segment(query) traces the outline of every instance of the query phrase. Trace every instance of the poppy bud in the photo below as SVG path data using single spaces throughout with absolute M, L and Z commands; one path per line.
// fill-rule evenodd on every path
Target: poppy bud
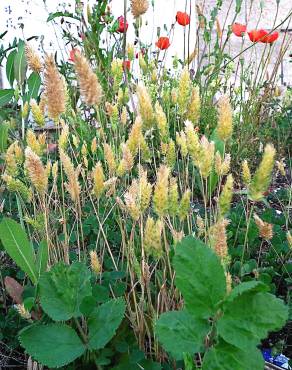
M 179 24 L 183 26 L 186 26 L 190 24 L 190 17 L 187 13 L 178 11 L 176 15 L 176 20 L 178 23 Z
M 124 33 L 125 29 L 127 32 L 128 26 L 128 22 L 125 23 L 125 20 L 123 16 L 119 16 L 121 17 L 118 17 L 118 23 L 117 32 L 122 33 Z

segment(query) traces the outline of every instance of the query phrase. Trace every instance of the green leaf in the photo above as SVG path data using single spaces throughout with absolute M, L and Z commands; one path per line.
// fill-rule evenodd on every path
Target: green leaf
M 11 86 L 13 86 L 14 78 L 15 80 L 14 67 L 14 60 L 17 53 L 17 52 L 18 51 L 14 50 L 8 55 L 6 65 L 6 75 L 9 82 Z
M 192 237 L 188 237 L 183 239 L 181 243 L 176 247 L 176 251 L 174 259 L 174 265 L 176 273 L 176 284 L 183 296 L 185 301 L 185 305 L 188 311 L 192 313 L 198 318 L 208 318 L 214 315 L 217 309 L 217 304 L 224 298 L 226 291 L 226 284 L 224 271 L 219 259 L 210 247 L 198 240 Z
M 249 350 L 252 346 L 256 346 L 260 341 L 262 339 L 266 337 L 269 331 L 280 329 L 285 323 L 288 317 L 288 310 L 281 300 L 271 294 L 264 292 L 259 292 L 255 289 L 251 290 L 248 290 L 239 295 L 232 297 L 235 299 L 227 300 L 223 308 L 223 316 L 217 321 L 217 330 L 219 335 L 227 342 L 243 350 Z
M 62 17 L 66 17 L 74 19 L 80 20 L 76 15 L 75 17 L 73 13 L 65 12 L 60 12 L 62 11 L 58 12 L 50 13 L 48 19 L 47 17 L 47 22 L 49 22 L 55 19 L 55 18 Z
M 25 54 L 25 45 L 24 41 L 20 40 L 18 46 L 17 54 L 15 55 L 14 62 L 14 72 L 15 78 L 20 86 L 22 85 L 25 79 L 26 74 L 27 64 Z
M 38 93 L 41 85 L 41 78 L 39 74 L 35 72 L 32 72 L 29 77 L 27 81 L 29 91 L 28 94 L 29 101 L 32 97 L 32 99 L 36 99 L 38 97 Z
M 30 243 L 25 232 L 19 224 L 13 220 L 6 218 L 4 218 L 0 224 L 0 238 L 2 242 L 5 249 L 9 255 L 14 261 L 30 278 L 34 284 L 37 282 L 37 273 L 35 265 L 35 257 L 32 245 Z
M 89 348 L 92 349 L 97 350 L 102 348 L 111 340 L 119 326 L 124 316 L 125 308 L 125 301 L 121 298 L 113 299 L 97 307 L 91 314 L 88 321 L 89 336 Z
M 5 123 L 1 123 L 0 126 L 0 153 L 1 153 L 5 152 L 7 148 L 8 138 L 9 125 Z
M 47 267 L 48 259 L 48 248 L 47 241 L 43 239 L 39 245 L 38 253 L 37 254 L 36 262 L 38 274 L 39 278 L 41 274 L 46 271 Z
M 40 363 L 51 368 L 58 368 L 70 363 L 82 355 L 85 351 L 85 347 L 76 333 L 72 328 L 64 324 L 51 324 L 49 325 L 33 325 L 21 331 L 19 337 L 21 345 L 24 347 L 27 353 Z
M 249 282 L 244 282 L 238 285 L 234 288 L 233 289 L 226 299 L 225 302 L 230 302 L 242 294 L 246 293 L 247 292 L 268 292 L 269 288 L 264 284 L 262 282 L 256 281 L 247 281 Z
M 212 348 L 205 354 L 203 362 L 202 370 L 263 370 L 264 366 L 264 361 L 263 357 L 261 353 L 257 348 L 251 349 L 248 351 L 244 351 L 229 344 L 222 341 Z
M 4 89 L 0 90 L 0 107 L 1 107 L 8 104 L 13 97 L 14 95 L 14 89 Z
M 77 317 L 81 316 L 80 305 L 84 297 L 91 295 L 91 290 L 90 279 L 91 275 L 85 264 L 78 262 L 76 262 L 69 266 L 62 262 L 58 262 L 49 272 L 45 272 L 41 277 L 39 282 L 40 288 L 40 299 L 42 308 L 53 320 L 58 321 L 67 320 L 73 317 Z
M 155 326 L 155 330 L 159 340 L 163 346 L 163 348 L 173 356 L 177 360 L 183 360 L 183 353 L 188 353 L 193 354 L 202 350 L 203 340 L 207 333 L 210 327 L 206 320 L 197 320 L 189 313 L 185 310 L 180 311 L 175 311 L 163 313 L 160 317 Z

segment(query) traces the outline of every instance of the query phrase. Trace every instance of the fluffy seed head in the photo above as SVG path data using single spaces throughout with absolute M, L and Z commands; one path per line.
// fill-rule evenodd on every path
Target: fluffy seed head
M 249 167 L 247 160 L 244 160 L 242 163 L 242 178 L 244 185 L 248 187 L 251 181 L 251 175 Z
M 31 107 L 31 111 L 35 122 L 38 126 L 43 127 L 45 124 L 45 118 L 42 111 L 37 103 L 35 99 L 31 99 L 30 105 Z
M 254 201 L 260 201 L 264 197 L 264 193 L 267 191 L 270 184 L 271 176 L 274 165 L 274 160 L 276 152 L 274 148 L 271 144 L 267 144 L 265 148 L 262 160 L 252 179 L 248 190 L 250 199 Z
M 219 99 L 218 106 L 218 117 L 217 134 L 220 139 L 224 141 L 228 140 L 231 137 L 233 129 L 232 115 L 232 111 L 228 96 L 224 96 Z
M 257 214 L 254 214 L 254 219 L 259 231 L 260 236 L 265 240 L 269 240 L 273 238 L 273 225 L 263 221 L 260 218 Z
M 176 178 L 171 178 L 169 184 L 168 206 L 168 211 L 169 215 L 173 217 L 177 215 L 179 207 L 179 203 L 178 201 L 179 195 L 178 190 L 178 186 Z
M 233 194 L 233 178 L 231 174 L 228 176 L 225 184 L 219 198 L 219 216 L 222 217 L 223 217 L 229 212 L 232 198 Z
M 170 169 L 166 166 L 162 165 L 158 170 L 156 186 L 155 187 L 153 198 L 153 204 L 155 213 L 160 217 L 162 217 L 166 215 L 168 210 L 168 199 L 169 181 Z
M 147 12 L 148 8 L 149 8 L 149 4 L 148 0 L 131 0 L 131 11 L 134 17 L 136 18 L 142 15 Z
M 103 169 L 100 161 L 95 166 L 92 172 L 93 184 L 93 191 L 96 197 L 99 198 L 101 198 L 100 197 L 104 191 L 104 181 L 105 179 Z
M 161 139 L 164 142 L 166 142 L 169 136 L 169 130 L 167 118 L 161 106 L 158 101 L 157 101 L 155 105 L 155 109 L 157 126 L 158 128 Z
M 45 95 L 48 111 L 49 117 L 56 121 L 58 120 L 60 115 L 65 112 L 66 108 L 66 100 L 65 87 L 64 82 L 56 66 L 53 55 L 47 55 L 45 59 L 44 83 L 45 87 Z
M 179 84 L 177 101 L 179 109 L 179 113 L 183 116 L 187 113 L 190 100 L 190 99 L 192 88 L 189 70 L 188 71 L 188 67 L 185 67 L 182 72 L 180 78 Z
M 161 257 L 163 253 L 163 249 L 161 239 L 162 230 L 163 226 L 162 221 L 160 220 L 155 221 L 152 217 L 148 216 L 146 223 L 143 242 L 146 255 L 151 256 L 157 259 Z
M 137 88 L 138 106 L 139 104 L 139 112 L 141 116 L 145 129 L 148 129 L 152 127 L 155 120 L 155 118 L 151 100 L 150 96 L 144 84 L 139 84 Z
M 90 251 L 90 261 L 91 269 L 96 275 L 100 274 L 102 270 L 100 262 L 96 252 L 96 251 L 91 250 L 93 251 Z
M 219 257 L 224 265 L 228 264 L 229 261 L 228 250 L 226 232 L 226 227 L 229 223 L 226 219 L 222 219 L 210 227 L 209 231 L 210 235 L 209 235 L 211 247 L 213 248 L 215 252 Z
M 33 48 L 27 43 L 25 45 L 25 54 L 29 68 L 33 71 L 37 73 L 40 73 L 42 70 L 43 66 L 41 61 L 39 57 Z
M 32 194 L 30 189 L 22 182 L 18 179 L 15 179 L 11 176 L 6 173 L 2 176 L 3 181 L 6 183 L 7 189 L 11 192 L 15 192 L 19 194 L 25 202 L 30 202 L 32 198 Z
M 185 133 L 187 148 L 189 154 L 195 165 L 198 165 L 200 156 L 200 144 L 198 135 L 193 126 L 192 122 L 186 120 L 185 125 Z
M 198 164 L 197 165 L 200 171 L 202 177 L 205 179 L 210 175 L 213 165 L 214 159 L 215 145 L 213 141 L 209 142 L 207 138 L 203 136 L 200 141 L 200 148 L 199 153 Z
M 195 87 L 192 88 L 190 102 L 187 114 L 187 119 L 191 121 L 193 124 L 197 124 L 200 118 L 200 113 L 201 105 L 199 89 L 196 85 Z
M 191 192 L 190 190 L 186 190 L 183 194 L 180 203 L 178 213 L 180 220 L 183 221 L 187 216 L 189 212 L 190 208 L 190 204 Z
M 30 149 L 32 148 L 27 147 L 25 151 L 25 167 L 28 173 L 30 180 L 32 184 L 40 195 L 43 196 L 47 190 L 48 184 L 48 176 L 46 168 L 43 165 L 39 156 Z
M 74 65 L 78 80 L 80 88 L 81 95 L 85 103 L 90 106 L 97 105 L 101 102 L 102 96 L 102 88 L 98 80 L 97 76 L 92 70 L 89 63 L 85 57 L 80 53 L 75 53 L 75 60 Z
M 74 166 L 69 157 L 60 147 L 60 159 L 64 169 L 64 171 L 67 177 L 68 181 L 65 185 L 66 188 L 71 197 L 72 201 L 76 203 L 79 201 L 80 191 L 80 185 L 78 180 L 79 174 L 79 170 L 77 169 L 75 170 Z
M 167 143 L 166 161 L 167 166 L 171 169 L 173 169 L 175 165 L 176 161 L 176 150 L 175 143 L 171 138 L 168 144 Z
M 104 145 L 104 155 L 106 163 L 107 164 L 110 175 L 112 175 L 115 173 L 117 166 L 117 165 L 114 153 L 110 145 L 106 143 Z

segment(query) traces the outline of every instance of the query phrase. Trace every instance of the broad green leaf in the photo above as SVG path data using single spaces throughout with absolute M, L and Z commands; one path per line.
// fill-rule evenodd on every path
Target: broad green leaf
M 2 242 L 5 249 L 9 255 L 14 261 L 30 278 L 34 284 L 37 282 L 37 273 L 35 263 L 35 257 L 32 245 L 30 243 L 25 232 L 19 224 L 13 220 L 6 218 L 4 218 L 0 224 L 0 238 Z
M 183 360 L 183 353 L 188 353 L 193 354 L 201 351 L 205 336 L 210 328 L 210 326 L 206 320 L 197 320 L 185 310 L 181 311 L 175 311 L 163 313 L 157 322 L 155 327 L 155 331 L 164 349 L 172 355 L 177 360 Z
M 12 98 L 13 98 L 14 94 L 14 89 L 3 89 L 1 90 L 0 91 L 0 107 L 1 107 L 9 103 Z
M 70 363 L 82 355 L 85 351 L 85 346 L 72 328 L 64 324 L 50 324 L 48 325 L 33 325 L 21 331 L 19 337 L 21 345 L 25 348 L 26 352 L 35 360 L 42 364 L 51 368 L 58 368 Z
M 208 318 L 214 315 L 217 309 L 217 304 L 224 298 L 226 291 L 226 282 L 223 268 L 218 258 L 211 248 L 200 241 L 192 237 L 186 237 L 177 245 L 174 260 L 174 265 L 176 273 L 176 285 L 184 297 L 186 309 L 198 318 Z
M 271 294 L 264 292 L 258 292 L 254 290 L 247 291 L 237 296 L 232 301 L 228 300 L 223 307 L 223 316 L 217 321 L 217 330 L 219 335 L 227 342 L 243 350 L 249 350 L 252 346 L 256 346 L 260 341 L 262 339 L 266 337 L 269 331 L 280 329 L 285 323 L 288 317 L 288 310 L 282 301 Z
M 202 370 L 264 370 L 264 360 L 262 355 L 260 351 L 255 347 L 247 351 L 240 350 L 240 349 L 222 341 L 220 341 L 216 346 L 212 348 L 205 354 L 203 362 Z
M 22 85 L 25 79 L 26 74 L 27 64 L 25 54 L 25 45 L 24 41 L 20 40 L 18 45 L 18 49 L 14 59 L 14 72 L 15 78 L 20 86 Z
M 11 86 L 13 86 L 14 78 L 15 80 L 14 67 L 14 60 L 17 53 L 17 52 L 18 51 L 14 50 L 8 55 L 6 65 L 6 75 L 9 82 Z
M 247 292 L 268 292 L 269 288 L 264 284 L 262 282 L 256 281 L 247 281 L 249 282 L 244 282 L 238 285 L 234 288 L 233 289 L 226 299 L 226 302 L 231 301 L 232 301 L 239 296 Z
M 48 260 L 48 256 L 49 256 L 48 252 L 48 248 L 47 241 L 43 239 L 39 245 L 36 261 L 38 276 L 40 277 L 41 274 L 46 271 Z
M 121 298 L 113 299 L 97 307 L 91 314 L 88 320 L 89 337 L 89 348 L 92 349 L 97 350 L 102 348 L 111 340 L 119 326 L 124 316 L 125 308 L 125 301 Z
M 39 284 L 40 286 L 40 299 L 42 308 L 53 320 L 58 321 L 67 320 L 73 317 L 77 317 L 81 316 L 80 305 L 84 297 L 92 295 L 90 281 L 91 274 L 84 263 L 76 262 L 69 266 L 59 261 L 49 272 L 45 272 L 40 278 Z
M 38 96 L 39 91 L 41 84 L 41 79 L 39 74 L 35 72 L 32 72 L 29 77 L 27 81 L 28 87 L 28 100 L 32 99 L 36 99 Z
M 9 125 L 6 123 L 0 123 L 0 153 L 1 153 L 5 152 L 7 148 L 8 138 Z

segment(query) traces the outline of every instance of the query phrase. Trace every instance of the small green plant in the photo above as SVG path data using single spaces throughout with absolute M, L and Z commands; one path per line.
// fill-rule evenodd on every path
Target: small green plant
M 33 323 L 20 331 L 19 338 L 21 344 L 29 355 L 42 364 L 51 367 L 61 367 L 75 360 L 87 351 L 93 355 L 89 358 L 97 359 L 97 351 L 102 349 L 112 339 L 124 316 L 125 304 L 123 298 L 113 299 L 97 306 L 97 299 L 92 292 L 92 288 L 96 286 L 94 277 L 84 263 L 77 261 L 70 265 L 60 262 L 55 264 L 49 271 L 38 274 L 39 268 L 34 266 L 43 266 L 42 270 L 46 270 L 48 263 L 36 263 L 38 259 L 35 255 L 25 232 L 17 222 L 5 218 L 0 225 L 0 237 L 5 248 L 9 254 L 22 270 L 26 272 L 38 289 L 38 293 L 29 311 L 24 305 L 19 305 L 18 310 L 22 317 Z
M 163 313 L 156 324 L 156 334 L 163 347 L 176 360 L 185 360 L 188 369 L 195 368 L 189 365 L 189 356 L 204 352 L 202 370 L 263 370 L 264 362 L 260 352 L 256 347 L 269 331 L 281 328 L 287 319 L 288 311 L 282 301 L 268 292 L 268 287 L 261 282 L 253 281 L 241 283 L 232 289 L 228 289 L 224 269 L 215 253 L 209 247 L 193 237 L 187 237 L 177 246 L 174 261 L 174 266 L 176 273 L 176 285 L 184 299 L 184 306 L 182 310 Z

